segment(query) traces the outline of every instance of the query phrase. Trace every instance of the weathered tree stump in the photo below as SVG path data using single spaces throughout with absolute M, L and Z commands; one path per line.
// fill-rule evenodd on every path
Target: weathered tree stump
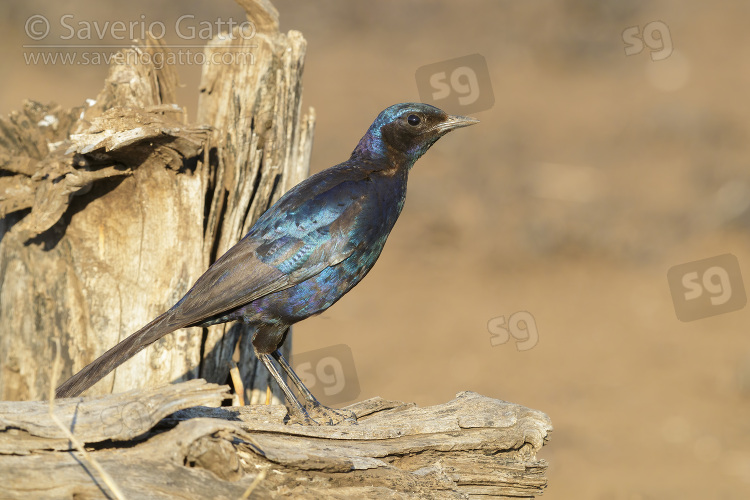
M 123 52 L 111 68 L 103 90 L 84 106 L 68 110 L 32 102 L 0 122 L 0 389 L 0 400 L 40 399 L 48 394 L 54 350 L 50 338 L 61 340 L 63 363 L 57 380 L 64 380 L 175 303 L 210 264 L 240 238 L 263 211 L 286 190 L 308 176 L 314 115 L 301 113 L 301 78 L 306 44 L 300 33 L 281 34 L 278 30 L 278 13 L 267 1 L 243 1 L 254 30 L 209 42 L 206 60 L 227 63 L 204 65 L 197 124 L 188 124 L 184 110 L 175 103 L 176 74 L 171 66 L 155 64 L 169 59 L 162 44 L 151 41 Z M 206 329 L 192 328 L 169 334 L 117 369 L 90 391 L 96 395 L 200 377 L 225 384 L 233 356 L 238 355 L 248 402 L 263 398 L 270 378 L 249 350 L 248 331 L 243 325 L 217 325 Z M 230 57 L 210 58 L 213 53 Z
M 547 463 L 535 457 L 551 430 L 549 418 L 541 412 L 465 391 L 449 402 L 428 408 L 376 398 L 348 406 L 358 417 L 357 425 L 310 427 L 284 424 L 286 408 L 280 405 L 214 407 L 229 396 L 227 387 L 194 380 L 155 389 L 136 390 L 121 394 L 57 400 L 53 413 L 91 450 L 90 457 L 99 463 L 127 498 L 240 498 L 252 486 L 252 498 L 531 498 L 543 492 Z M 52 422 L 47 402 L 0 402 L 0 498 L 101 498 L 112 494 L 97 472 L 72 449 L 63 431 Z

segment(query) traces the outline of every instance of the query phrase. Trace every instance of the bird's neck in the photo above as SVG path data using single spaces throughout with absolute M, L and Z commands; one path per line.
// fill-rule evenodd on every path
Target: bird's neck
M 369 131 L 360 141 L 352 154 L 352 158 L 358 158 L 369 161 L 375 169 L 382 170 L 410 170 L 416 161 L 411 155 L 397 150 L 388 146 L 382 139 L 379 133 L 372 133 Z

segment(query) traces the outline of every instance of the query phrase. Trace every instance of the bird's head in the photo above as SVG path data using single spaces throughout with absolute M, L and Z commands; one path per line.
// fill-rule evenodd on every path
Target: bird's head
M 380 113 L 359 143 L 353 154 L 381 156 L 385 156 L 397 163 L 404 164 L 409 168 L 441 137 L 454 129 L 478 123 L 476 119 L 468 117 L 449 115 L 440 109 L 430 105 L 421 103 L 402 103 L 391 106 Z

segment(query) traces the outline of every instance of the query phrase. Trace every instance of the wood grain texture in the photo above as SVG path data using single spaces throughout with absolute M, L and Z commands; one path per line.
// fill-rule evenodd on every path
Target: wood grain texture
M 546 487 L 546 462 L 535 458 L 552 429 L 549 418 L 542 412 L 464 391 L 451 401 L 427 408 L 376 398 L 348 406 L 359 417 L 356 425 L 310 427 L 284 424 L 285 406 L 215 407 L 227 395 L 227 388 L 194 380 L 186 383 L 113 395 L 59 400 L 55 412 L 64 422 L 70 423 L 76 436 L 90 448 L 92 456 L 109 472 L 128 498 L 239 498 L 262 469 L 267 472 L 251 498 L 534 498 Z M 70 448 L 61 431 L 54 426 L 43 402 L 9 402 L 0 404 L 0 481 L 3 498 L 104 498 L 107 488 Z
M 175 303 L 210 264 L 240 238 L 262 212 L 286 190 L 308 176 L 315 114 L 301 112 L 301 80 L 306 43 L 298 32 L 278 33 L 278 14 L 268 2 L 244 2 L 250 20 L 265 20 L 252 38 L 218 39 L 209 42 L 207 53 L 238 55 L 226 45 L 244 43 L 244 57 L 217 59 L 226 64 L 205 64 L 197 124 L 188 123 L 185 111 L 174 101 L 177 76 L 170 64 L 155 66 L 153 61 L 168 60 L 168 49 L 156 40 L 129 49 L 113 64 L 100 94 L 82 106 L 67 110 L 58 106 L 27 102 L 22 110 L 0 120 L 0 338 L 0 400 L 32 400 L 47 397 L 54 351 L 50 338 L 61 339 L 63 364 L 57 381 L 64 380 Z M 240 325 L 218 325 L 208 329 L 192 328 L 171 333 L 131 359 L 91 389 L 91 394 L 103 394 L 201 377 L 220 383 L 227 381 L 232 355 L 240 355 L 247 401 L 264 398 L 268 376 L 258 371 L 248 347 L 250 333 Z

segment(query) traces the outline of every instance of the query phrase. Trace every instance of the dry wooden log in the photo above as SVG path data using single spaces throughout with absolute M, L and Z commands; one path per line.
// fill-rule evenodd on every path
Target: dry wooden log
M 211 262 L 232 245 L 282 192 L 308 176 L 314 114 L 301 112 L 301 78 L 306 44 L 299 32 L 278 33 L 278 14 L 268 1 L 241 1 L 258 30 L 255 37 L 236 36 L 210 41 L 207 53 L 244 55 L 204 65 L 197 124 L 188 124 L 185 111 L 175 103 L 176 73 L 170 65 L 156 66 L 155 61 L 169 61 L 162 43 L 151 41 L 127 50 L 113 64 L 101 93 L 83 106 L 68 110 L 32 102 L 0 123 L 0 319 L 0 400 L 40 399 L 48 393 L 54 349 L 49 339 L 59 339 L 63 348 L 62 381 L 176 302 Z M 239 338 L 245 401 L 257 401 L 265 392 L 269 377 L 256 369 L 246 343 L 248 332 L 240 325 L 219 325 L 206 329 L 186 329 L 170 334 L 130 360 L 90 390 L 95 395 L 201 377 L 218 383 L 225 383 Z
M 546 462 L 535 457 L 551 430 L 549 418 L 541 412 L 465 391 L 449 402 L 428 408 L 376 398 L 348 406 L 358 417 L 358 424 L 342 426 L 307 426 L 285 424 L 286 408 L 280 405 L 232 407 L 214 407 L 228 396 L 227 388 L 195 380 L 151 390 L 137 390 L 122 394 L 59 400 L 54 411 L 92 451 L 90 455 L 104 467 L 128 498 L 240 498 L 261 472 L 264 477 L 255 487 L 251 498 L 532 498 L 546 487 Z M 106 485 L 69 447 L 62 431 L 54 426 L 44 402 L 0 402 L 0 481 L 2 498 L 99 498 L 108 494 Z

